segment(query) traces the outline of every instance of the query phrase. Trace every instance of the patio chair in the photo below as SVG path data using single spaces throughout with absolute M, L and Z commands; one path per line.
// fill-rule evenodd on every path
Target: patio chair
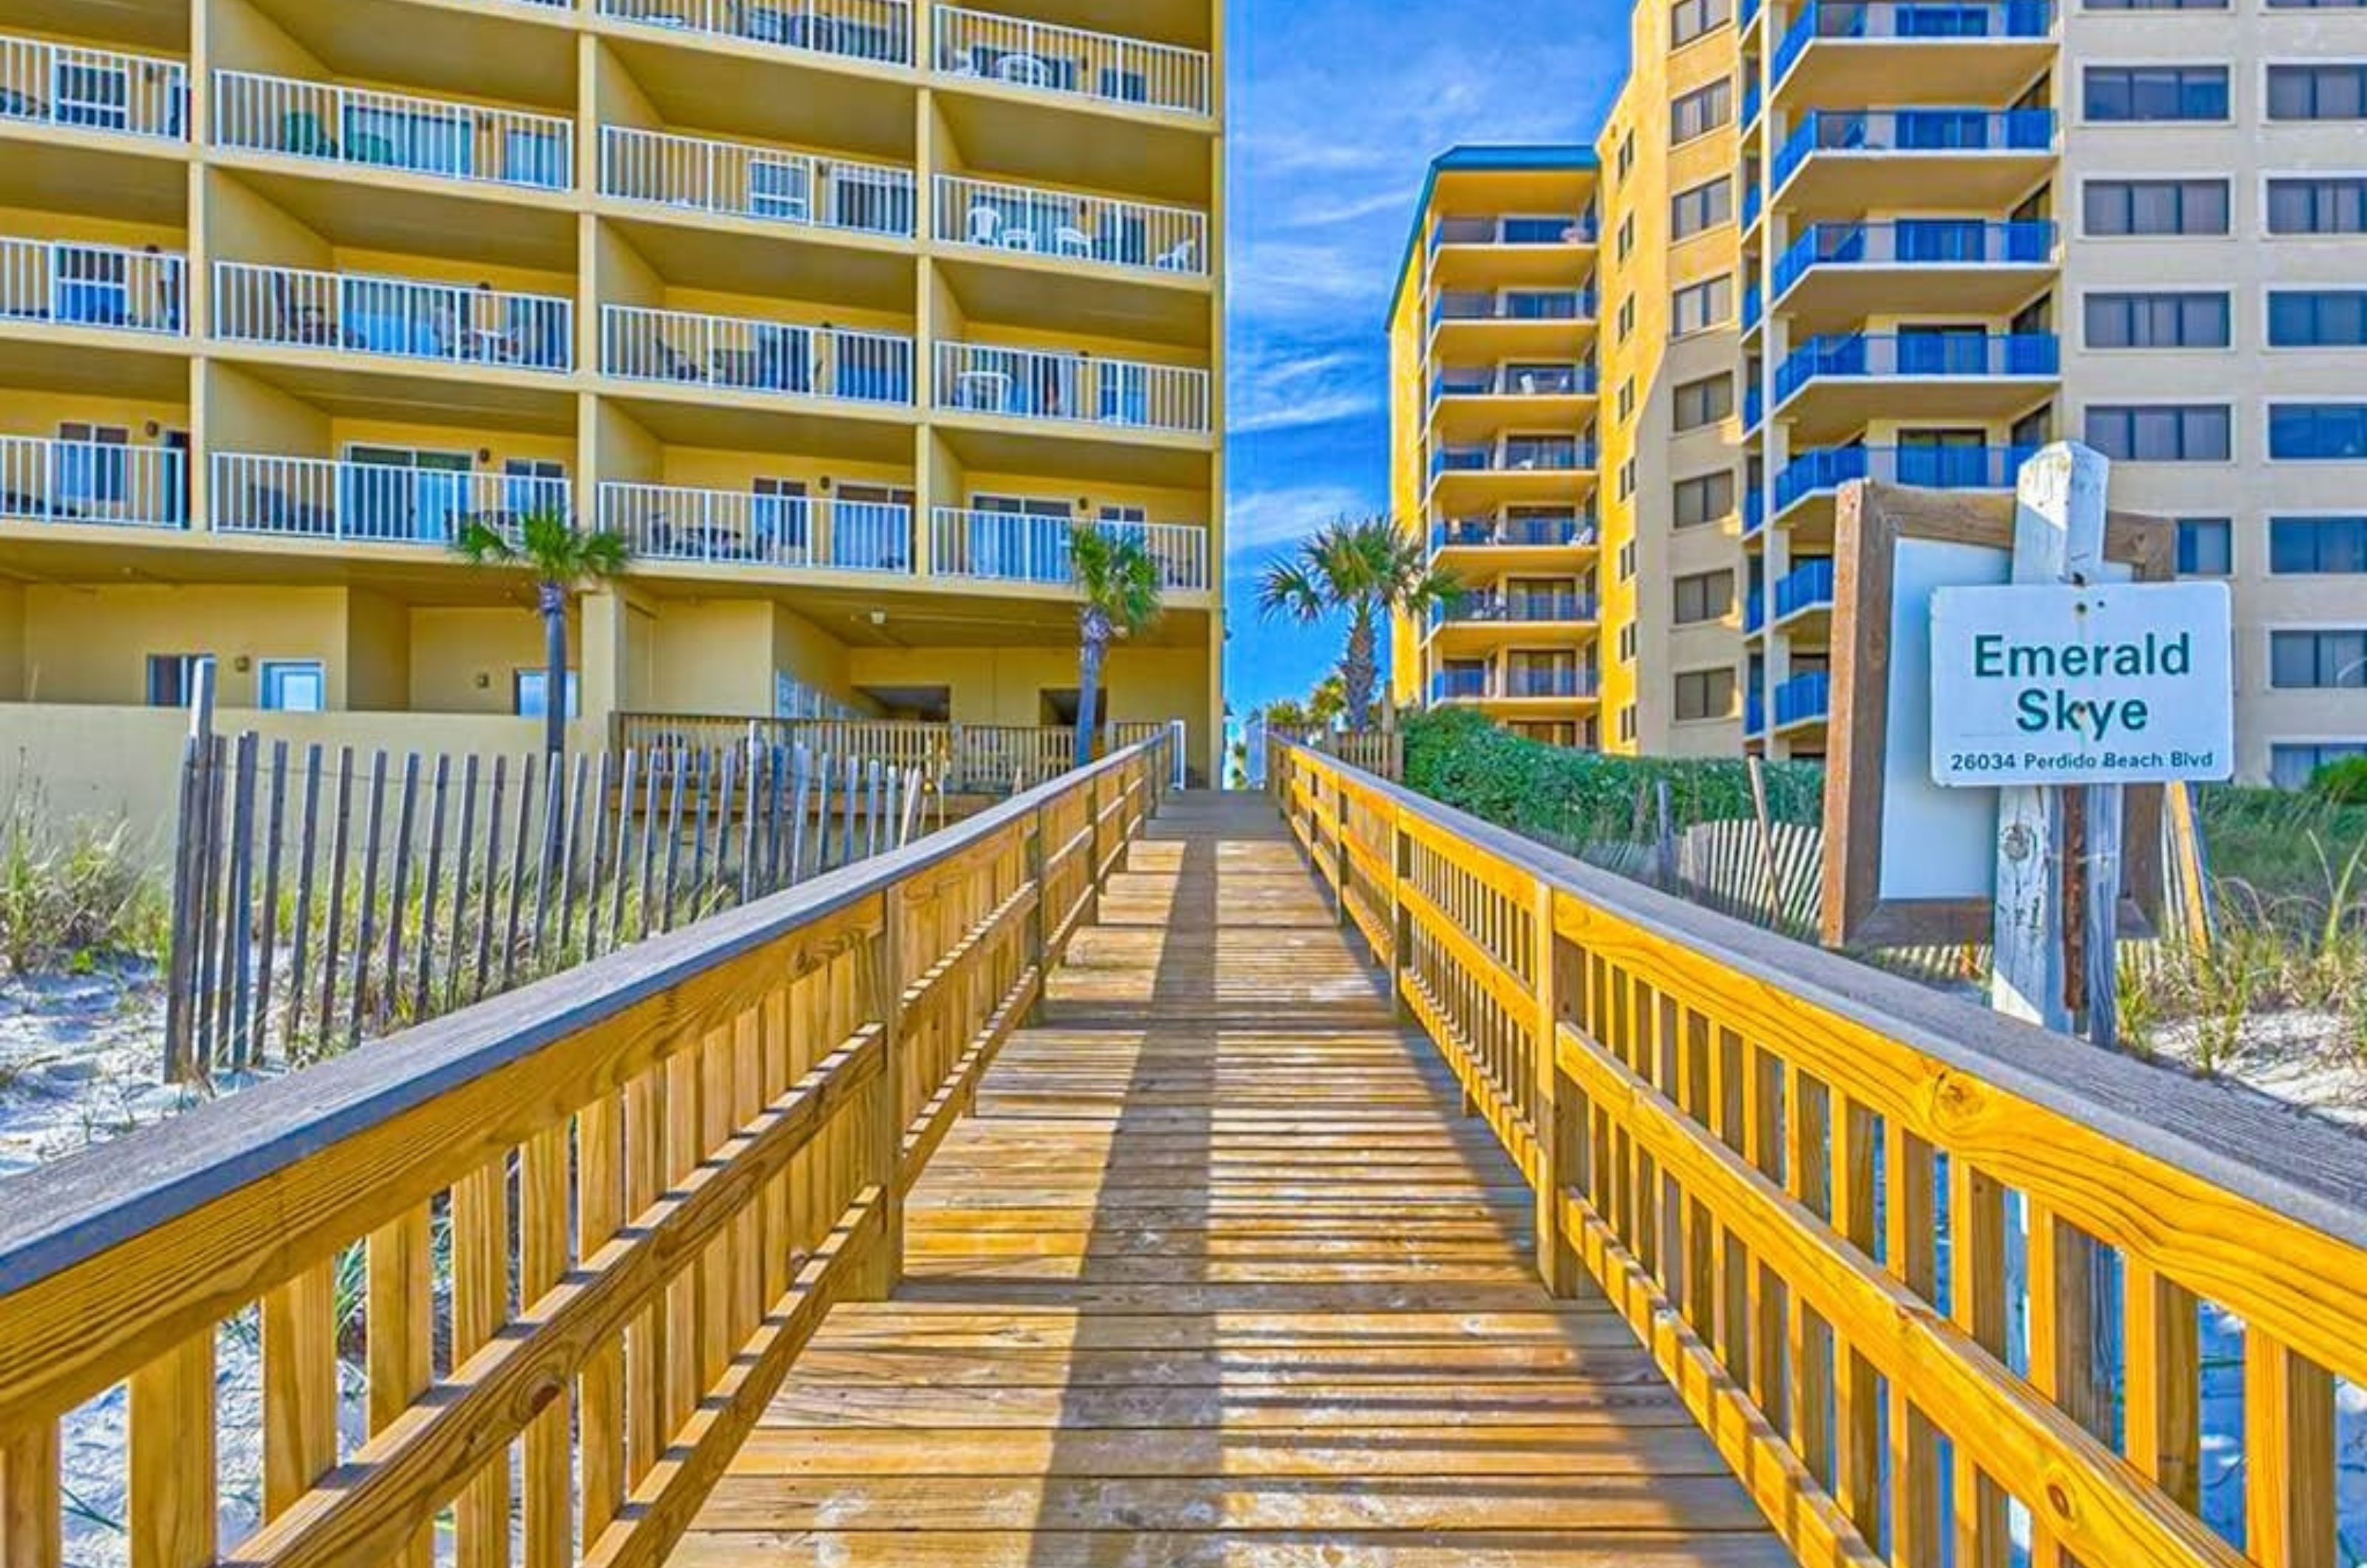
M 290 277 L 276 272 L 272 276 L 272 289 L 277 323 L 277 337 L 282 342 L 301 345 L 337 346 L 340 334 L 322 306 L 298 297 Z
M 283 115 L 278 150 L 300 156 L 333 158 L 339 156 L 338 145 L 330 135 L 319 116 L 310 111 L 291 110 Z
M 1195 269 L 1196 242 L 1188 236 L 1160 255 L 1153 264 L 1155 269 L 1174 272 L 1188 272 Z
M 46 102 L 36 96 L 11 88 L 0 88 L 0 117 L 27 119 L 44 120 L 50 118 L 50 108 Z
M 972 245 L 992 246 L 997 244 L 1002 220 L 1001 210 L 986 205 L 978 205 L 970 209 L 968 215 L 968 242 Z

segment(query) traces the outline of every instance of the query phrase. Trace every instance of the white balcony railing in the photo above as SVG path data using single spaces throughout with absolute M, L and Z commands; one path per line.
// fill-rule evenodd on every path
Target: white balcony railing
M 558 190 L 572 186 L 572 119 L 483 105 L 397 95 L 333 85 L 223 70 L 214 73 L 213 140 L 220 147 L 383 168 L 447 179 Z
M 0 435 L 0 518 L 74 524 L 96 524 L 169 528 L 185 527 L 188 514 L 187 455 L 176 448 Z
M 780 222 L 908 239 L 914 235 L 914 174 L 903 167 L 775 151 L 766 147 L 617 127 L 602 128 L 600 194 L 638 202 Z
M 932 567 L 939 577 L 1066 585 L 1072 581 L 1071 542 L 1076 523 L 1065 517 L 942 507 L 932 513 Z M 1162 588 L 1174 592 L 1206 592 L 1209 586 L 1206 531 L 1199 527 L 1181 525 L 1098 522 L 1092 526 L 1129 536 L 1143 545 L 1159 566 Z
M 212 530 L 222 533 L 446 547 L 468 521 L 508 526 L 533 511 L 568 511 L 572 490 L 566 479 L 352 461 L 219 452 L 213 458 L 210 503 Z
M 1206 214 L 1195 209 L 1117 199 L 1051 188 L 938 175 L 935 184 L 933 234 L 941 243 L 997 252 L 1041 254 L 1125 268 L 1195 276 L 1208 274 Z
M 872 403 L 910 405 L 913 400 L 913 340 L 900 335 L 608 304 L 602 307 L 602 373 L 634 380 L 690 384 Z
M 1040 421 L 1089 423 L 1206 434 L 1211 427 L 1209 374 L 1200 368 L 954 342 L 937 344 L 934 394 L 938 408 Z
M 1054 94 L 1206 116 L 1211 112 L 1211 59 L 1206 51 L 940 5 L 934 11 L 936 71 L 953 76 L 980 78 Z
M 0 319 L 40 321 L 52 323 L 179 335 L 186 331 L 186 258 L 178 254 L 79 243 L 0 238 Z
M 169 141 L 187 141 L 188 134 L 187 68 L 178 61 L 78 47 L 19 37 L 0 37 L 0 121 L 26 121 Z
M 910 573 L 913 567 L 912 508 L 905 504 L 610 481 L 600 486 L 600 526 L 625 537 L 638 558 L 869 572 Z
M 866 62 L 908 66 L 913 62 L 912 7 L 908 0 L 599 0 L 601 15 L 679 32 L 685 31 Z
M 218 261 L 214 270 L 213 335 L 234 342 L 335 350 L 374 355 L 562 371 L 572 368 L 573 305 L 568 298 L 509 292 L 392 276 L 301 270 Z

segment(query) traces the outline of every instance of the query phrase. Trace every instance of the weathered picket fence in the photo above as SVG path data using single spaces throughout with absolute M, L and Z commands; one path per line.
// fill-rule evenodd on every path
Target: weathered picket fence
M 776 744 L 753 734 L 700 748 L 658 746 L 558 757 L 398 753 L 215 733 L 200 712 L 185 752 L 175 860 L 164 1072 L 177 1081 L 313 1059 L 907 843 L 921 829 L 927 800 L 921 772 L 871 757 Z

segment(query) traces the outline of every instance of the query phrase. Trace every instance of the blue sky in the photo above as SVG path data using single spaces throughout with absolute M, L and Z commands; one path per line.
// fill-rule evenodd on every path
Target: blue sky
M 1621 0 L 1498 0 L 1485 6 L 1390 0 L 1233 0 L 1230 17 L 1229 491 L 1228 697 L 1237 714 L 1280 695 L 1305 694 L 1335 660 L 1342 630 L 1262 625 L 1253 605 L 1257 569 L 1293 540 L 1338 514 L 1379 513 L 1387 505 L 1385 311 L 1429 159 L 1455 142 L 1591 141 L 1625 62 L 1627 6 Z

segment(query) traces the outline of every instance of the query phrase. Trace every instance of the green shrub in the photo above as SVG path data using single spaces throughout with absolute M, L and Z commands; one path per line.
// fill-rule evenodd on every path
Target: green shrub
M 2315 772 L 2308 784 L 2308 793 L 2318 799 L 2340 806 L 2367 807 L 2367 754 L 2341 759 L 2323 765 Z
M 1519 830 L 1580 843 L 1649 837 L 1657 818 L 1655 798 L 1661 781 L 1669 783 L 1675 825 L 1751 818 L 1753 807 L 1747 766 L 1740 759 L 1627 758 L 1558 747 L 1519 738 L 1469 709 L 1449 708 L 1410 716 L 1403 726 L 1407 786 L 1480 818 Z M 1821 818 L 1823 771 L 1814 763 L 1770 762 L 1764 769 L 1771 817 L 1776 821 L 1817 824 Z
M 34 802 L 19 800 L 0 823 L 0 958 L 14 974 L 89 966 L 98 957 L 126 953 L 160 961 L 165 947 L 168 911 L 159 882 L 142 863 L 124 824 L 107 829 L 85 822 L 61 827 L 49 823 Z

